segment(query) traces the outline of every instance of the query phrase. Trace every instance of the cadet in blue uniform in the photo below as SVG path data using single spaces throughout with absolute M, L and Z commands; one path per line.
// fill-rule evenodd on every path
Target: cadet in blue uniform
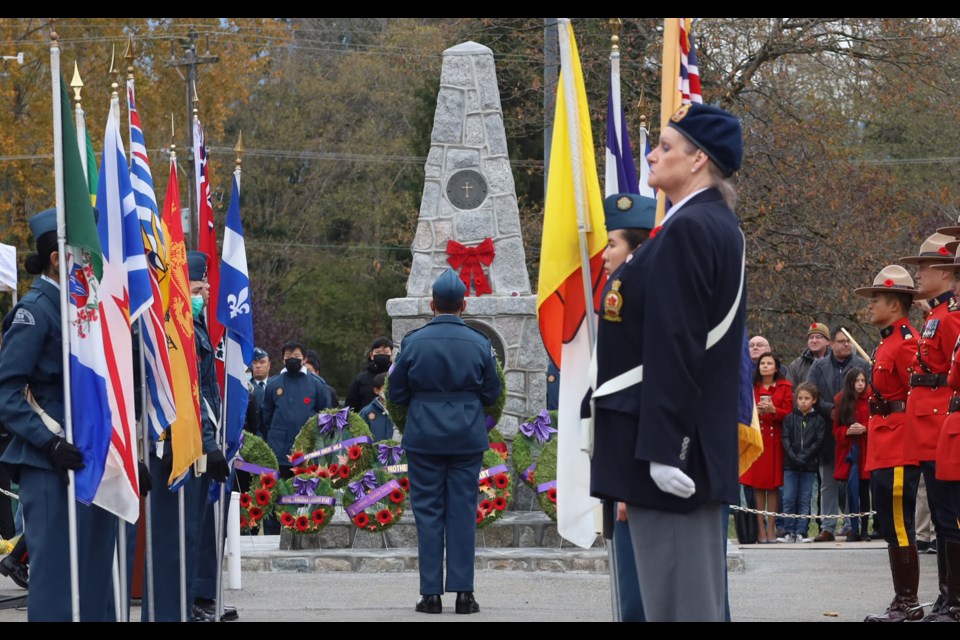
M 480 611 L 473 595 L 478 480 L 483 454 L 489 446 L 483 407 L 493 405 L 502 391 L 489 338 L 465 324 L 460 317 L 466 306 L 464 283 L 448 268 L 434 283 L 431 307 L 436 316 L 428 324 L 407 334 L 389 377 L 390 401 L 409 407 L 403 442 L 408 461 L 411 503 L 417 524 L 421 598 L 415 607 L 418 612 L 442 613 L 441 593 L 457 591 L 456 612 L 467 614 Z M 447 565 L 446 586 L 443 580 L 443 562 L 445 548 Z
M 374 398 L 371 402 L 361 409 L 359 413 L 368 424 L 374 437 L 374 441 L 387 440 L 392 439 L 394 431 L 394 426 L 391 419 L 388 414 L 381 401 L 381 395 L 386 376 L 386 373 L 379 373 L 373 377 L 373 383 Z
M 30 589 L 28 621 L 71 621 L 70 573 L 67 520 L 67 472 L 84 468 L 82 451 L 66 441 L 62 428 L 64 417 L 64 400 L 59 267 L 60 256 L 57 247 L 55 210 L 50 209 L 31 217 L 30 225 L 38 252 L 26 258 L 25 269 L 36 276 L 30 289 L 3 322 L 4 347 L 0 353 L 0 419 L 14 437 L 0 458 L 19 485 L 30 559 Z M 111 560 L 116 538 L 116 518 L 99 508 L 77 503 L 80 608 L 82 620 L 97 621 L 109 619 L 112 614 L 112 565 L 103 559 Z M 24 390 L 28 386 L 44 418 L 25 399 Z
M 269 380 L 264 391 L 261 428 L 265 433 L 265 439 L 277 457 L 282 477 L 289 477 L 292 466 L 288 458 L 295 438 L 308 418 L 325 409 L 333 407 L 330 390 L 319 376 L 311 375 L 304 366 L 304 346 L 297 342 L 288 342 L 282 347 L 285 370 Z
M 648 156 L 651 166 L 649 185 L 662 189 L 673 204 L 664 221 L 608 284 L 598 333 L 595 448 L 591 468 L 591 486 L 594 496 L 626 502 L 644 611 L 648 621 L 687 620 L 721 621 L 725 619 L 725 545 L 717 530 L 724 506 L 735 503 L 739 496 L 737 422 L 742 341 L 745 328 L 744 241 L 729 203 L 734 193 L 724 180 L 739 168 L 742 155 L 742 132 L 737 119 L 719 108 L 694 104 L 680 109 L 661 133 L 659 146 Z M 607 389 L 626 389 L 616 394 L 603 391 Z

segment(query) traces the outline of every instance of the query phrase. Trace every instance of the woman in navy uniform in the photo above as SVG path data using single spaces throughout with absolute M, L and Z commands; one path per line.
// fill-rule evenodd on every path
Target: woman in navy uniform
M 55 209 L 48 209 L 30 218 L 30 227 L 36 242 L 37 253 L 26 257 L 25 269 L 37 276 L 28 292 L 3 321 L 4 347 L 0 354 L 0 418 L 14 437 L 0 459 L 10 469 L 12 477 L 19 483 L 30 561 L 30 589 L 28 621 L 68 621 L 72 618 L 67 518 L 67 472 L 84 468 L 83 456 L 80 450 L 66 440 L 61 426 L 64 420 L 64 393 L 59 268 L 61 258 L 57 246 Z M 97 621 L 112 619 L 112 551 L 116 538 L 116 518 L 99 508 L 77 503 L 77 521 L 81 620 Z M 33 409 L 24 395 L 27 386 L 40 409 Z
M 721 109 L 695 104 L 680 109 L 661 133 L 659 146 L 648 156 L 651 166 L 649 184 L 664 191 L 672 204 L 662 224 L 609 282 L 604 293 L 597 348 L 596 429 L 591 474 L 592 493 L 598 497 L 626 502 L 644 611 L 648 621 L 687 620 L 721 621 L 725 619 L 725 544 L 717 529 L 725 506 L 738 501 L 738 418 L 739 378 L 745 324 L 744 241 L 731 206 L 734 193 L 724 180 L 740 167 L 743 139 L 738 119 Z
M 466 307 L 464 283 L 448 268 L 433 284 L 431 307 L 436 316 L 428 324 L 407 334 L 389 377 L 390 401 L 409 408 L 403 441 L 408 461 L 411 503 L 417 524 L 421 599 L 416 606 L 417 612 L 442 613 L 441 594 L 445 591 L 457 591 L 456 613 L 477 613 L 480 609 L 473 596 L 477 497 L 477 487 L 483 454 L 489 446 L 483 407 L 493 405 L 500 396 L 501 386 L 490 341 L 481 332 L 466 325 L 459 317 Z M 443 580 L 443 562 L 445 548 L 447 565 L 446 585 Z

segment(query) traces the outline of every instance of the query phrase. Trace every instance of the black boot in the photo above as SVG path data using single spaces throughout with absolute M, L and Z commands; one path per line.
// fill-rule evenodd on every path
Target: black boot
M 947 578 L 948 570 L 946 550 L 946 542 L 941 542 L 937 547 L 938 588 L 939 592 L 937 599 L 931 609 L 931 613 L 926 616 L 924 622 L 934 621 L 944 610 L 947 594 Z
M 945 554 L 946 574 L 946 588 L 943 604 L 938 612 L 932 613 L 924 618 L 924 622 L 960 622 L 960 542 L 939 540 L 939 550 Z
M 23 589 L 28 589 L 29 583 L 28 555 L 25 536 L 22 534 L 17 543 L 9 554 L 0 561 L 0 574 L 8 577 Z
M 916 621 L 923 618 L 923 610 L 918 601 L 919 565 L 917 550 L 914 544 L 906 547 L 888 546 L 888 553 L 893 581 L 895 597 L 885 612 L 879 614 L 867 616 L 864 622 L 893 622 Z

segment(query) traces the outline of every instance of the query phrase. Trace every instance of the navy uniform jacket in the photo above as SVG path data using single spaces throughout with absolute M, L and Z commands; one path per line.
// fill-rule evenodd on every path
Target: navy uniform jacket
M 402 341 L 400 353 L 389 376 L 389 392 L 391 401 L 409 407 L 403 440 L 404 450 L 431 455 L 464 455 L 484 452 L 489 446 L 482 407 L 493 405 L 500 396 L 501 387 L 490 342 L 481 332 L 468 326 L 457 316 L 446 314 L 435 317 L 426 325 L 407 334 Z
M 54 436 L 24 399 L 22 393 L 25 385 L 29 384 L 37 402 L 53 419 L 62 424 L 64 420 L 63 382 L 60 301 L 58 287 L 38 276 L 27 293 L 3 321 L 3 347 L 0 351 L 0 419 L 14 437 L 0 459 L 10 465 L 25 465 L 45 469 L 52 469 L 50 462 L 40 448 Z
M 214 348 L 203 320 L 195 317 L 194 323 L 195 339 L 198 361 L 201 413 L 203 417 L 202 436 L 204 453 L 209 453 L 214 450 L 220 448 L 217 439 L 216 424 L 219 424 L 221 418 L 220 401 L 220 391 L 215 360 Z M 211 419 L 210 411 L 214 415 Z
M 267 382 L 261 412 L 262 417 L 261 428 L 265 433 L 265 438 L 269 446 L 277 456 L 281 466 L 291 467 L 287 457 L 296 437 L 309 417 L 333 406 L 329 390 L 320 378 L 302 369 L 298 374 L 291 374 L 285 370 Z
M 392 421 L 377 396 L 373 400 L 359 411 L 359 415 L 363 418 L 370 428 L 373 435 L 374 441 L 388 440 L 393 438 L 394 427 Z
M 640 246 L 606 287 L 620 280 L 622 322 L 599 319 L 597 385 L 642 364 L 644 381 L 632 388 L 596 400 L 597 414 L 594 455 L 591 466 L 591 490 L 593 495 L 651 509 L 686 513 L 707 502 L 738 503 L 738 420 L 739 374 L 745 322 L 745 291 L 734 308 L 742 278 L 743 241 L 736 216 L 726 206 L 718 189 L 709 189 L 694 196 L 671 216 L 655 236 Z M 650 461 L 681 468 L 696 484 L 696 493 L 686 500 L 660 491 L 649 476 Z M 711 349 L 706 349 L 708 334 L 719 326 L 727 331 Z

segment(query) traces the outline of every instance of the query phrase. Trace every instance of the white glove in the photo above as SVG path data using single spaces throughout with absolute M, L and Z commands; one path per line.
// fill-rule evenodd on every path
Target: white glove
M 694 481 L 681 470 L 678 468 L 654 462 L 650 462 L 650 476 L 661 491 L 686 499 L 694 495 L 696 489 Z

